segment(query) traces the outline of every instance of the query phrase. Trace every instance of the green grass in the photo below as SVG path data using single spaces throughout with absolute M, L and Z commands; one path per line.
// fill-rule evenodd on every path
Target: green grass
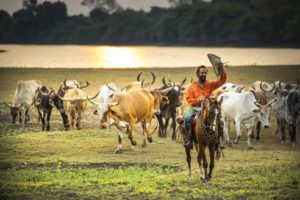
M 180 142 L 171 141 L 170 135 L 165 139 L 154 136 L 154 142 L 145 148 L 141 148 L 142 140 L 140 133 L 140 125 L 135 137 L 138 144 L 136 148 L 132 148 L 128 139 L 124 136 L 123 145 L 124 153 L 119 155 L 114 154 L 117 144 L 117 134 L 115 130 L 99 130 L 97 116 L 92 115 L 93 105 L 84 113 L 81 131 L 62 131 L 62 124 L 60 115 L 55 109 L 53 113 L 50 132 L 41 132 L 41 125 L 37 123 L 35 110 L 32 111 L 32 121 L 27 125 L 11 125 L 8 111 L 4 104 L 0 104 L 0 199 L 7 199 L 173 199 L 300 199 L 300 146 L 292 147 L 289 141 L 282 143 L 278 142 L 278 136 L 273 133 L 274 129 L 262 129 L 261 141 L 253 141 L 254 150 L 247 150 L 246 135 L 244 130 L 240 143 L 224 150 L 225 156 L 216 162 L 211 182 L 203 183 L 199 178 L 200 174 L 196 158 L 195 151 L 192 151 L 192 177 L 188 178 L 188 170 L 185 158 L 185 152 Z M 114 80 L 120 88 L 127 82 L 133 81 L 139 71 L 148 71 L 153 70 L 157 75 L 156 85 L 160 85 L 161 78 L 170 74 L 173 80 L 180 81 L 186 76 L 194 75 L 195 68 L 179 69 L 136 69 L 128 70 L 82 69 L 78 70 L 64 69 L 26 69 L 0 68 L 0 101 L 11 101 L 18 80 L 35 79 L 41 80 L 45 84 L 57 89 L 60 82 L 66 77 L 82 81 L 89 80 L 92 85 L 86 89 L 87 93 L 94 94 L 101 84 Z M 229 81 L 246 85 L 257 80 L 281 80 L 294 83 L 300 71 L 300 66 L 272 67 L 264 67 L 252 66 L 239 68 L 227 67 Z M 211 69 L 209 79 L 215 78 Z M 231 138 L 236 137 L 232 127 Z M 273 118 L 270 125 L 275 126 Z

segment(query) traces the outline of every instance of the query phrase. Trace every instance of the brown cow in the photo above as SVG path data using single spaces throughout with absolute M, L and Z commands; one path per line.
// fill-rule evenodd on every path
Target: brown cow
M 146 144 L 146 137 L 151 144 L 152 140 L 152 131 L 150 131 L 150 126 L 152 118 L 154 113 L 160 113 L 160 105 L 163 99 L 163 95 L 175 87 L 173 86 L 166 89 L 162 90 L 157 89 L 153 90 L 142 89 L 132 90 L 128 92 L 116 94 L 113 98 L 112 102 L 109 105 L 109 113 L 110 117 L 114 120 L 114 124 L 118 129 L 118 136 L 119 144 L 117 149 L 115 153 L 122 153 L 122 139 L 121 124 L 126 123 L 128 137 L 131 141 L 131 144 L 135 146 L 137 143 L 133 138 L 133 134 L 136 128 L 136 124 L 140 122 L 142 123 L 143 131 L 146 135 L 144 133 L 143 148 Z
M 92 98 L 96 98 L 97 95 L 98 97 L 99 91 L 95 96 L 91 97 L 87 97 L 86 95 L 81 89 L 77 88 L 73 88 L 71 89 L 66 90 L 64 97 L 62 97 L 58 95 L 61 100 L 63 100 L 63 104 L 64 110 L 68 116 L 68 124 L 69 124 L 71 120 L 71 128 L 74 128 L 74 121 L 76 118 L 76 129 L 79 130 L 81 129 L 80 124 L 80 120 L 81 122 L 83 112 L 86 110 L 87 106 L 87 98 L 94 99 Z

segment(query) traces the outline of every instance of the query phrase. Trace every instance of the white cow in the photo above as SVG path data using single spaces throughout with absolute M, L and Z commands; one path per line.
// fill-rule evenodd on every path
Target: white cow
M 40 86 L 41 88 L 41 82 L 36 80 L 26 80 L 28 81 L 19 80 L 17 84 L 17 88 L 16 88 L 13 100 L 11 105 L 5 102 L 3 103 L 10 108 L 10 112 L 12 119 L 12 123 L 16 123 L 16 120 L 19 114 L 19 122 L 22 123 L 22 114 L 24 117 L 24 124 L 26 124 L 30 119 L 30 113 L 29 115 L 30 110 L 30 106 L 34 104 L 34 101 L 35 93 Z
M 89 101 L 93 104 L 98 106 L 96 111 L 95 109 L 94 113 L 95 115 L 99 115 L 100 124 L 100 128 L 107 128 L 109 124 L 109 120 L 107 114 L 111 102 L 114 95 L 122 92 L 121 90 L 116 87 L 115 83 L 111 83 L 104 85 L 100 86 L 99 91 L 98 102 L 92 100 L 88 98 Z
M 227 142 L 231 142 L 228 133 L 228 127 L 226 121 L 230 120 L 234 120 L 235 122 L 237 137 L 234 143 L 238 143 L 238 139 L 242 136 L 240 126 L 242 122 L 247 128 L 248 136 L 248 148 L 252 148 L 252 144 L 251 140 L 252 140 L 251 134 L 254 126 L 258 120 L 262 123 L 265 128 L 269 128 L 270 127 L 268 118 L 271 110 L 271 104 L 276 100 L 273 100 L 264 105 L 257 103 L 255 97 L 252 92 L 234 93 L 236 92 L 228 92 L 220 95 L 218 98 L 223 98 L 222 105 L 221 104 L 222 110 L 222 116 L 225 120 L 224 121 L 224 135 Z

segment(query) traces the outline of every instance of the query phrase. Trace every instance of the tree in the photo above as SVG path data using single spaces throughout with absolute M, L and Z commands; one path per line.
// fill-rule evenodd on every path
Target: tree
M 120 4 L 117 3 L 116 0 L 83 0 L 81 4 L 84 6 L 88 6 L 90 10 L 94 10 L 95 8 L 99 8 L 103 10 L 105 12 L 111 13 L 115 12 L 119 12 L 119 11 L 123 10 L 123 9 Z

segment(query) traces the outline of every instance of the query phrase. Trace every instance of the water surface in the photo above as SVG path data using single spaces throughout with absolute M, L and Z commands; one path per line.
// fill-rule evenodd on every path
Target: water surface
M 235 66 L 264 65 L 300 65 L 300 49 L 284 48 L 230 48 L 190 47 L 168 47 L 146 46 L 98 46 L 76 45 L 0 45 L 0 67 L 30 67 L 53 68 L 111 68 L 166 67 L 190 67 L 202 64 L 209 66 L 211 65 L 207 57 L 207 53 L 212 53 L 221 57 L 224 62 L 229 62 L 228 65 Z

